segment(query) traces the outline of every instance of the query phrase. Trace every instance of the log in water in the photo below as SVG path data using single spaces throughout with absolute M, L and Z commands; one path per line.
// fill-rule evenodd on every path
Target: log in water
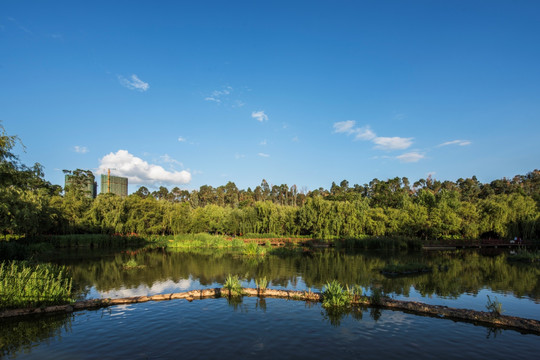
M 359 301 L 353 302 L 352 306 L 375 306 L 388 309 L 408 311 L 412 313 L 456 320 L 466 321 L 488 325 L 509 328 L 540 334 L 540 320 L 529 319 L 511 316 L 499 315 L 489 312 L 453 308 L 445 306 L 424 304 L 419 302 L 395 300 L 387 298 L 382 298 L 375 304 L 371 298 L 363 298 Z M 179 299 L 194 300 L 235 296 L 228 289 L 222 288 L 195 290 L 179 293 L 111 299 L 95 299 L 80 301 L 67 305 L 60 305 L 44 307 L 7 310 L 0 312 L 0 318 L 37 314 L 61 312 L 71 312 L 79 310 L 102 308 L 117 305 L 140 303 L 151 301 L 161 301 Z M 242 288 L 242 296 L 255 296 L 317 302 L 322 301 L 323 297 L 322 293 L 302 291 L 266 289 Z

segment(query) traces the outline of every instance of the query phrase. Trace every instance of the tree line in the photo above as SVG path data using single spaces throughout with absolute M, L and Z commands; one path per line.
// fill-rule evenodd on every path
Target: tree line
M 163 234 L 176 234 L 204 232 L 233 235 L 247 234 L 308 235 L 319 238 L 373 236 L 403 236 L 427 239 L 473 239 L 485 237 L 540 239 L 540 170 L 535 170 L 523 175 L 482 183 L 475 177 L 441 182 L 430 177 L 411 183 L 406 177 L 383 180 L 374 179 L 368 184 L 351 186 L 347 180 L 332 184 L 330 189 L 299 190 L 296 185 L 271 185 L 265 180 L 253 189 L 238 189 L 234 182 L 215 188 L 209 185 L 190 191 L 175 187 L 170 190 L 163 186 L 151 193 L 144 185 L 134 193 L 124 198 L 111 194 L 100 194 L 94 199 L 88 194 L 87 187 L 91 172 L 79 169 L 72 171 L 70 183 L 63 189 L 46 181 L 40 163 L 27 168 L 12 151 L 18 141 L 18 137 L 8 135 L 0 124 L 0 230 L 4 236 L 11 234 L 29 235 L 78 233 Z

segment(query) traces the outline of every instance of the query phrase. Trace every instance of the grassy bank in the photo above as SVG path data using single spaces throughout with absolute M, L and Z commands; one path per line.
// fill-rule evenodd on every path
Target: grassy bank
M 55 252 L 61 249 L 87 248 L 92 249 L 109 249 L 148 248 L 157 247 L 177 250 L 204 249 L 233 249 L 242 251 L 249 255 L 262 255 L 284 247 L 288 249 L 300 249 L 304 247 L 334 247 L 339 249 L 374 250 L 390 250 L 395 251 L 418 250 L 422 248 L 423 241 L 417 238 L 399 237 L 377 237 L 369 236 L 347 237 L 327 237 L 323 239 L 312 238 L 308 236 L 280 236 L 273 234 L 246 234 L 242 236 L 234 237 L 204 233 L 196 234 L 161 235 L 139 236 L 135 234 L 127 235 L 87 234 L 59 235 L 46 235 L 34 237 L 23 237 L 0 241 L 0 260 L 16 260 L 30 259 L 34 256 Z
M 32 307 L 65 304 L 72 301 L 72 280 L 66 268 L 48 264 L 32 264 L 22 261 L 11 261 L 0 263 L 0 309 Z

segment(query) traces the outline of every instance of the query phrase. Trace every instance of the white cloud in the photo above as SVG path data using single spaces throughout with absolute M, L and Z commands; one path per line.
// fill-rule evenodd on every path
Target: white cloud
M 392 137 L 379 137 L 373 132 L 369 126 L 367 126 L 356 128 L 356 122 L 352 120 L 345 121 L 337 122 L 333 125 L 335 133 L 355 134 L 355 140 L 371 141 L 376 145 L 375 148 L 381 150 L 401 150 L 406 149 L 412 145 L 412 138 Z
M 268 121 L 269 118 L 268 117 L 265 113 L 264 111 L 255 111 L 251 113 L 252 118 L 253 118 L 260 122 L 267 121 Z
M 235 155 L 235 159 L 240 159 L 245 158 L 245 155 L 243 154 L 236 153 Z
M 345 133 L 349 134 L 354 132 L 355 121 L 351 120 L 346 120 L 348 121 L 343 121 L 334 123 L 333 128 L 334 126 L 334 132 L 337 133 Z
M 160 160 L 164 163 L 179 165 L 179 166 L 183 167 L 183 164 L 180 162 L 171 157 L 167 154 L 160 156 Z
M 298 142 L 299 140 L 298 136 L 296 136 L 292 138 L 293 143 L 294 142 Z
M 149 163 L 131 154 L 126 150 L 119 150 L 115 153 L 112 152 L 100 159 L 100 164 L 97 173 L 102 174 L 107 173 L 107 169 L 115 169 L 114 174 L 120 176 L 127 177 L 132 184 L 154 184 L 158 183 L 175 184 L 183 184 L 191 182 L 191 174 L 187 171 L 167 171 L 161 166 Z M 165 159 L 171 160 L 170 157 L 166 155 Z
M 87 147 L 81 146 L 74 146 L 74 150 L 75 152 L 84 154 L 88 152 L 89 151 Z
M 402 162 L 408 163 L 413 162 L 417 162 L 425 157 L 424 155 L 417 152 L 409 152 L 395 157 Z
M 217 103 L 221 103 L 222 102 L 222 98 L 230 94 L 233 90 L 233 88 L 229 86 L 228 86 L 221 90 L 216 90 L 212 92 L 210 96 L 205 97 L 206 102 L 207 101 L 212 101 Z
M 356 132 L 355 139 L 358 140 L 372 140 L 376 138 L 376 134 L 371 130 L 369 126 L 364 126 L 366 127 L 359 128 L 354 130 L 355 134 Z
M 135 90 L 143 92 L 147 91 L 149 88 L 149 84 L 139 79 L 137 75 L 133 74 L 132 74 L 129 80 L 118 74 L 118 78 L 121 84 L 125 87 L 132 90 Z
M 449 145 L 453 145 L 466 146 L 471 144 L 471 141 L 467 140 L 452 140 L 454 141 L 449 141 L 438 145 L 437 147 L 447 146 Z
M 264 146 L 267 145 L 267 141 L 265 138 L 264 140 L 260 142 L 260 145 Z
M 401 150 L 406 149 L 412 145 L 412 138 L 390 137 L 375 137 L 372 141 L 376 144 L 375 148 L 383 150 Z
M 264 157 L 270 157 L 270 155 L 265 153 L 258 153 L 259 156 Z
M 184 137 L 180 136 L 179 138 L 178 136 L 178 141 L 181 142 L 185 142 L 186 140 Z

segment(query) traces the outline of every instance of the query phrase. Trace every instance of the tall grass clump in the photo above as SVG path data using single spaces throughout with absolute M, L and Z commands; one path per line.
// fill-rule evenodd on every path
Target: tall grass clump
M 231 295 L 236 296 L 241 296 L 243 292 L 241 284 L 238 275 L 232 276 L 230 273 L 227 277 L 223 287 L 228 290 L 229 290 Z
M 160 242 L 164 242 L 167 247 L 176 248 L 224 248 L 233 246 L 233 243 L 224 237 L 220 235 L 213 235 L 206 233 L 200 233 L 196 234 L 180 234 L 173 237 L 162 237 L 158 239 Z
M 42 264 L 32 265 L 26 262 L 16 261 L 2 262 L 0 265 L 0 309 L 44 306 L 51 305 L 65 304 L 73 301 L 72 296 L 72 279 L 69 275 L 66 267 L 47 264 Z
M 246 245 L 245 246 L 242 252 L 244 255 L 249 256 L 265 256 L 267 252 L 267 248 L 259 245 L 255 242 L 251 242 Z
M 491 314 L 495 316 L 499 316 L 503 314 L 502 304 L 498 301 L 496 297 L 494 297 L 494 301 L 490 299 L 489 295 L 487 295 L 487 299 L 488 299 L 486 307 L 487 310 L 491 312 Z
M 326 284 L 325 289 L 323 293 L 323 299 L 322 306 L 326 308 L 339 307 L 345 307 L 351 305 L 352 297 L 350 291 L 346 290 L 342 286 L 337 280 L 333 280 L 333 281 Z
M 266 277 L 262 277 L 255 280 L 255 284 L 258 291 L 263 291 L 267 288 L 268 284 L 268 281 Z

